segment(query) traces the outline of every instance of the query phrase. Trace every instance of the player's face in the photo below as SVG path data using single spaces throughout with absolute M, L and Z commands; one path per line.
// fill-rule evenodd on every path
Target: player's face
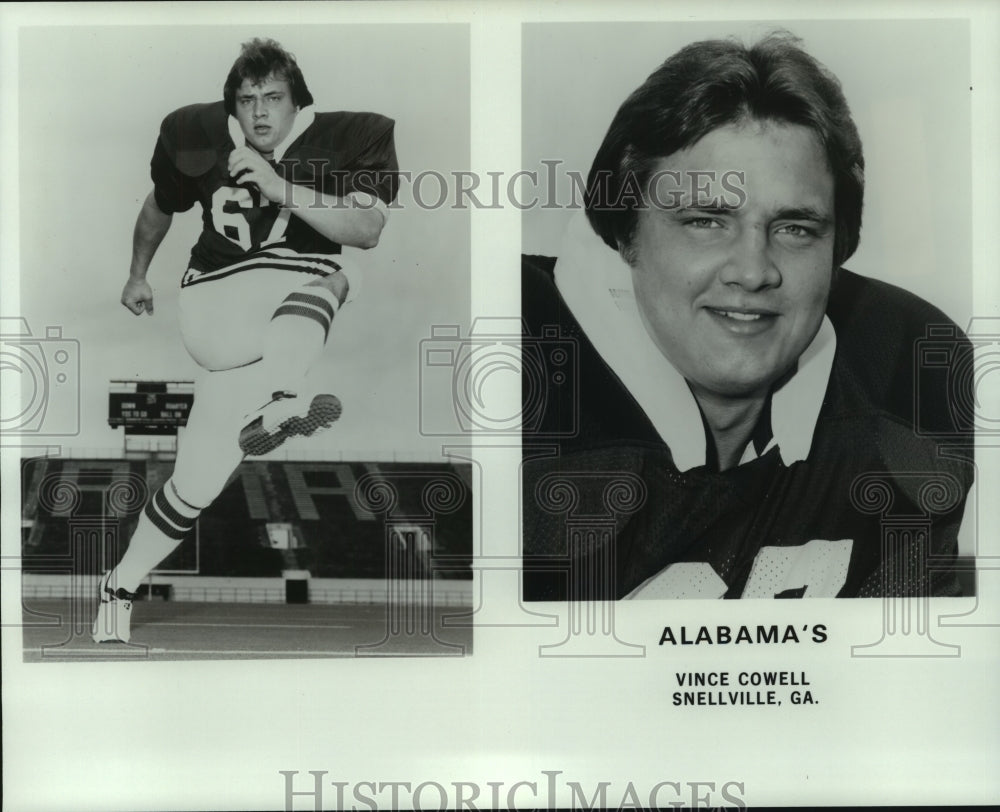
M 236 117 L 249 143 L 259 152 L 270 153 L 280 144 L 292 128 L 298 109 L 293 102 L 288 82 L 284 80 L 268 77 L 265 81 L 255 85 L 246 78 L 235 94 L 235 107 Z
M 780 123 L 749 122 L 717 128 L 688 148 L 660 160 L 654 175 L 658 180 L 648 206 L 640 211 L 631 255 L 634 286 L 642 321 L 661 351 L 687 379 L 695 392 L 740 399 L 762 396 L 794 364 L 818 331 L 827 304 L 833 269 L 834 181 L 818 139 L 808 128 Z M 744 195 L 732 192 L 742 186 Z

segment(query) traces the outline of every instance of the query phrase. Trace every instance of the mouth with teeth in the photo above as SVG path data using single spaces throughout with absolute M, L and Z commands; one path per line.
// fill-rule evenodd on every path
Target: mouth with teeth
M 715 311 L 729 318 L 733 318 L 742 321 L 753 321 L 761 318 L 761 314 L 757 313 L 746 313 L 735 311 Z
M 734 310 L 712 307 L 707 307 L 706 311 L 721 325 L 732 332 L 743 335 L 750 335 L 765 331 L 773 325 L 777 318 L 777 314 L 772 312 L 759 310 Z

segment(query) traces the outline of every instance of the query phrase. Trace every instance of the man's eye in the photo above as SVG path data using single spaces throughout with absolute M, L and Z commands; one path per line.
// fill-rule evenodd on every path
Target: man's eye
M 779 233 L 784 233 L 796 237 L 815 237 L 817 233 L 815 230 L 800 224 L 789 224 L 778 228 Z
M 721 223 L 716 219 L 705 217 L 698 218 L 691 218 L 685 221 L 685 224 L 699 229 L 708 229 L 721 227 Z

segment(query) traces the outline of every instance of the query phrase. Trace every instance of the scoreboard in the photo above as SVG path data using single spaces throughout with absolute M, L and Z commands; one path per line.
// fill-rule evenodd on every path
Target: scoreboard
M 176 434 L 177 428 L 185 426 L 194 400 L 193 384 L 186 382 L 142 382 L 132 383 L 122 382 L 126 387 L 124 391 L 110 391 L 108 424 L 113 428 L 124 427 L 127 434 Z

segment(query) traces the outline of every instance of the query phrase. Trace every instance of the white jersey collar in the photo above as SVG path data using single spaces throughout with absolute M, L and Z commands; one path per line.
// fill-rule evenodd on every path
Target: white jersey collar
M 555 266 L 555 284 L 581 327 L 609 367 L 616 373 L 652 422 L 653 426 L 670 449 L 677 469 L 684 471 L 706 464 L 707 446 L 700 410 L 685 380 L 658 349 L 639 318 L 629 266 L 592 231 L 582 211 L 574 215 Z M 772 396 L 771 415 L 773 438 L 765 451 L 777 445 L 785 466 L 807 457 L 836 351 L 836 335 L 830 320 L 825 316 L 819 331 L 800 358 L 796 373 Z M 747 446 L 740 465 L 757 458 L 752 441 Z

